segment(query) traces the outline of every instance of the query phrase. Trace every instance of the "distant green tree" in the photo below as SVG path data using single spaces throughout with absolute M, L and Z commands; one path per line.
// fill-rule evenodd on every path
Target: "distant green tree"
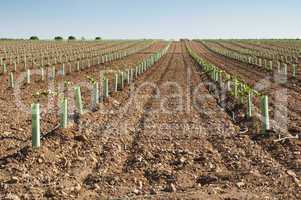
M 57 36 L 53 39 L 57 41 L 62 41 L 63 39 L 61 36 Z
M 98 41 L 101 40 L 103 39 L 100 37 L 97 37 L 94 39 Z
M 36 36 L 32 36 L 31 35 L 30 40 L 38 40 L 40 39 Z
M 73 36 L 69 36 L 68 39 L 69 40 L 75 40 L 77 39 Z

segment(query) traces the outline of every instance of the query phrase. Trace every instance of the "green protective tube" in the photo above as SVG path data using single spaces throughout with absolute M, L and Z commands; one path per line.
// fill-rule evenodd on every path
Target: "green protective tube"
M 248 105 L 247 117 L 250 118 L 252 117 L 253 111 L 252 95 L 252 93 L 250 90 L 248 93 L 248 103 L 247 107 Z
M 240 104 L 244 104 L 244 96 L 243 95 L 239 95 Z
M 72 67 L 71 63 L 68 64 L 69 68 L 68 73 L 71 74 L 72 72 Z
M 24 59 L 24 70 L 27 70 L 27 66 L 26 59 Z
M 3 64 L 3 74 L 6 74 L 7 72 L 7 65 L 5 64 Z
M 141 70 L 141 75 L 143 73 L 145 68 L 147 65 L 147 61 L 145 61 L 142 63 Z
M 14 79 L 12 71 L 9 76 L 9 84 L 10 88 L 14 88 Z
M 138 76 L 138 72 L 139 70 L 137 65 L 135 68 L 135 78 L 139 77 Z
M 261 58 L 258 58 L 258 66 L 262 67 L 260 66 L 262 66 L 262 62 Z
M 284 72 L 283 72 L 286 77 L 287 75 L 287 69 L 288 67 L 286 63 L 284 65 Z
M 263 123 L 262 130 L 263 133 L 267 133 L 265 132 L 270 129 L 269 113 L 268 96 L 267 97 L 266 95 L 261 97 L 261 111 L 263 119 Z
M 80 71 L 80 62 L 78 61 L 76 66 L 76 70 L 77 72 Z
M 41 67 L 41 80 L 44 81 L 45 80 L 45 76 L 44 69 L 45 68 Z
M 124 87 L 124 72 L 121 72 L 120 75 L 120 85 L 121 91 Z
M 39 104 L 35 104 L 35 103 L 31 105 L 32 124 L 32 147 L 35 148 L 39 148 L 40 146 L 40 109 Z
M 273 68 L 273 61 L 271 59 L 269 62 L 269 69 L 272 70 Z
M 75 102 L 77 111 L 79 115 L 82 115 L 83 113 L 83 107 L 81 93 L 80 87 L 78 86 L 79 87 L 75 87 Z
M 217 69 L 215 72 L 215 81 L 218 82 L 219 78 L 219 71 Z
M 108 98 L 109 96 L 109 91 L 108 80 L 109 79 L 105 78 L 103 80 L 103 95 L 104 99 Z
M 65 77 L 65 65 L 63 63 L 61 71 L 63 77 L 64 75 Z
M 280 72 L 280 70 L 281 64 L 278 60 L 277 65 L 277 70 L 279 74 Z
M 219 73 L 219 85 L 222 89 L 224 85 L 222 74 L 221 70 Z
M 127 77 L 128 79 L 127 75 L 127 71 L 125 71 L 123 72 L 124 80 L 124 86 L 127 82 Z
M 95 110 L 97 106 L 98 103 L 99 105 L 99 84 L 100 83 L 96 82 L 93 84 L 92 95 L 92 109 Z
M 18 63 L 14 62 L 13 71 L 16 72 L 17 70 L 17 64 Z
M 130 70 L 127 70 L 126 74 L 127 78 L 126 77 L 127 81 L 128 86 L 129 85 L 131 81 L 130 78 Z
M 150 61 L 150 66 L 148 68 L 154 64 L 154 58 L 155 57 L 151 56 Z
M 141 73 L 141 64 L 139 64 L 138 67 L 138 73 L 137 73 L 139 77 Z
M 236 78 L 235 77 L 234 84 L 234 96 L 237 97 L 238 97 L 238 82 Z
M 115 74 L 114 83 L 114 92 L 117 92 L 118 90 L 118 74 Z
M 231 80 L 229 79 L 227 79 L 227 83 L 226 88 L 227 86 L 227 91 L 231 91 Z
M 29 84 L 30 84 L 31 80 L 31 73 L 29 69 L 28 69 L 26 73 L 26 83 Z
M 131 83 L 134 79 L 134 69 L 132 69 L 134 68 L 130 69 L 131 73 L 130 80 L 131 78 Z
M 63 98 L 63 99 L 60 104 L 60 127 L 64 129 L 65 128 L 67 128 L 68 124 L 68 102 L 66 98 Z
M 292 77 L 295 78 L 296 78 L 296 64 L 293 64 L 292 67 Z

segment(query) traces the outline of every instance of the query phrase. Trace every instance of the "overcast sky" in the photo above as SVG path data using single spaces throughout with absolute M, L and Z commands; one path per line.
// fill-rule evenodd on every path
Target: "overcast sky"
M 130 0 L 0 0 L 0 37 L 13 38 L 27 38 L 32 35 L 36 35 L 43 39 L 52 38 L 57 35 L 65 37 L 71 35 L 78 37 L 94 38 L 96 35 L 105 38 L 162 38 L 167 39 L 190 38 L 294 38 L 301 37 L 301 0 L 249 0 L 247 1 L 239 0 Z

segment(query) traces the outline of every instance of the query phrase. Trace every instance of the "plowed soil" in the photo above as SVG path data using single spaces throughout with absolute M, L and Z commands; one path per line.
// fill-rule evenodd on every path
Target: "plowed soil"
M 100 82 L 100 72 L 101 72 L 107 69 L 114 70 L 121 70 L 124 68 L 132 66 L 142 60 L 146 58 L 166 45 L 164 42 L 157 42 L 145 50 L 129 56 L 121 60 L 114 61 L 84 69 L 79 72 L 74 71 L 63 76 L 58 75 L 54 80 L 46 79 L 46 81 L 41 81 L 41 75 L 35 75 L 32 77 L 31 84 L 26 84 L 22 83 L 20 87 L 19 93 L 7 87 L 7 82 L 8 76 L 5 76 L 0 82 L 1 88 L 0 111 L 2 114 L 0 118 L 1 122 L 0 126 L 0 130 L 2 133 L 0 137 L 0 152 L 1 158 L 12 154 L 22 147 L 27 146 L 30 141 L 31 134 L 30 105 L 34 102 L 40 101 L 42 113 L 42 118 L 41 125 L 42 131 L 45 135 L 58 126 L 58 108 L 57 103 L 58 96 L 53 95 L 36 98 L 32 95 L 38 92 L 50 90 L 54 92 L 65 92 L 70 102 L 72 102 L 74 95 L 73 87 L 77 85 L 81 86 L 83 102 L 85 110 L 91 110 L 91 100 L 92 88 L 91 84 L 87 78 L 87 76 L 95 78 L 96 81 Z M 64 81 L 69 81 L 71 84 L 69 88 L 65 88 Z M 22 103 L 24 108 L 19 108 L 17 98 Z M 74 110 L 70 103 L 69 110 L 72 111 Z M 15 79 L 19 79 L 17 75 Z
M 240 133 L 240 128 L 209 93 L 206 86 L 208 79 L 189 55 L 184 42 L 173 42 L 167 54 L 151 68 L 131 84 L 102 103 L 98 111 L 85 114 L 76 124 L 66 130 L 55 130 L 42 141 L 42 147 L 36 151 L 29 148 L 24 148 L 9 158 L 1 160 L 0 177 L 0 197 L 28 199 L 229 199 L 301 199 L 301 193 L 298 169 L 289 167 L 290 158 L 280 157 L 289 150 L 287 144 L 279 144 L 279 149 L 269 149 L 265 144 L 269 145 L 269 140 L 256 140 L 249 136 Z M 199 45 L 192 42 L 190 45 L 201 55 L 208 59 L 213 57 L 220 60 L 218 56 L 213 55 Z

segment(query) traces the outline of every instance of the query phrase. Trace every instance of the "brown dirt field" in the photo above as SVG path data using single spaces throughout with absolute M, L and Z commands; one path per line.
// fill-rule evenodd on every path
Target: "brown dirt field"
M 98 111 L 85 114 L 78 123 L 66 130 L 58 130 L 47 136 L 42 142 L 42 146 L 39 150 L 25 149 L 9 159 L 0 167 L 0 197 L 4 197 L 16 195 L 22 199 L 229 199 L 301 199 L 301 194 L 298 176 L 262 145 L 263 141 L 257 141 L 246 135 L 240 134 L 240 127 L 234 124 L 230 117 L 218 104 L 215 98 L 209 94 L 206 86 L 207 76 L 200 72 L 199 68 L 189 55 L 183 42 L 174 42 L 170 48 L 168 54 L 121 92 L 115 94 L 103 103 Z M 110 113 L 103 113 L 105 108 Z
M 96 81 L 100 79 L 99 75 L 101 71 L 109 68 L 117 70 L 125 66 L 131 66 L 141 60 L 149 56 L 153 53 L 164 47 L 167 44 L 163 42 L 158 42 L 145 50 L 129 56 L 120 60 L 114 61 L 84 69 L 79 72 L 73 72 L 63 77 L 58 75 L 55 80 L 40 81 L 40 76 L 33 76 L 31 84 L 22 86 L 21 88 L 19 97 L 26 108 L 29 109 L 31 104 L 37 99 L 31 95 L 37 92 L 50 89 L 53 91 L 60 91 L 64 90 L 64 81 L 67 80 L 72 82 L 72 86 L 80 84 L 86 86 L 81 88 L 82 90 L 82 96 L 85 108 L 86 109 L 91 110 L 91 95 L 90 84 L 86 76 L 96 77 Z M 30 114 L 23 111 L 17 105 L 15 92 L 8 88 L 7 88 L 5 80 L 0 82 L 1 88 L 1 97 L 0 110 L 2 114 L 0 118 L 2 122 L 0 125 L 0 130 L 2 133 L 0 143 L 0 152 L 1 158 L 14 153 L 16 149 L 26 146 L 30 143 L 31 131 L 31 127 Z M 39 98 L 41 109 L 44 109 L 41 127 L 44 134 L 55 128 L 58 123 L 57 112 L 58 114 L 57 105 L 53 108 L 48 104 L 50 100 L 55 104 L 57 104 L 57 97 L 53 96 L 51 100 L 46 97 Z M 68 89 L 68 97 L 71 102 L 73 99 L 73 87 Z M 75 109 L 70 106 L 70 110 Z
M 275 159 L 276 159 L 288 168 L 296 172 L 300 177 L 301 173 L 301 158 L 299 153 L 301 150 L 301 144 L 300 140 L 286 140 L 282 142 L 276 142 L 272 141 L 278 138 L 277 132 L 273 132 L 271 138 L 256 138 L 255 140 L 261 144 L 263 148 L 272 154 Z M 253 85 L 257 82 L 264 77 L 261 73 L 249 68 L 241 63 L 226 58 L 218 55 L 211 52 L 202 45 L 198 43 L 193 43 L 193 42 L 189 44 L 201 55 L 209 61 L 231 74 L 236 74 L 249 84 Z M 288 130 L 290 134 L 295 134 L 300 132 L 300 124 L 301 118 L 299 111 L 296 109 L 301 105 L 299 101 L 299 96 L 295 92 L 288 89 L 288 108 L 289 112 L 288 115 L 289 119 Z M 284 87 L 274 84 L 265 92 L 271 96 L 270 101 L 271 107 L 270 112 L 273 117 L 274 111 L 274 102 L 273 93 L 278 89 Z M 255 133 L 251 132 L 251 137 L 253 137 Z
M 264 49 L 260 46 L 259 48 L 258 45 L 253 44 L 249 44 L 234 42 L 229 43 L 227 42 L 216 42 L 219 46 L 225 49 L 227 49 L 231 51 L 234 51 L 241 54 L 241 52 L 236 50 L 239 49 L 245 49 L 254 50 L 254 48 L 260 50 Z M 301 63 L 299 62 L 297 63 L 296 74 L 296 79 L 293 79 L 291 75 L 292 73 L 292 71 L 291 64 L 287 63 L 288 65 L 288 81 L 291 82 L 291 86 L 295 86 L 293 84 L 300 86 L 301 74 Z M 273 74 L 266 70 L 261 67 L 258 67 L 254 65 L 253 67 L 257 68 L 257 70 L 261 70 L 262 72 L 267 74 L 271 75 Z M 259 57 L 264 59 L 264 57 L 260 57 L 259 55 Z M 276 64 L 275 62 L 274 65 Z M 248 53 L 247 55 L 249 55 Z M 276 71 L 275 69 L 274 71 Z
M 227 72 L 238 76 L 247 83 L 252 86 L 256 86 L 257 83 L 263 83 L 270 82 L 270 87 L 262 89 L 262 92 L 268 94 L 270 97 L 270 102 L 271 106 L 275 106 L 275 101 L 280 109 L 284 109 L 284 105 L 282 105 L 282 100 L 276 99 L 275 95 L 275 91 L 287 90 L 288 102 L 287 108 L 290 112 L 288 117 L 290 120 L 289 128 L 289 132 L 293 135 L 301 131 L 301 127 L 299 122 L 301 122 L 301 98 L 299 94 L 300 88 L 298 87 L 292 88 L 275 82 L 271 76 L 267 75 L 263 72 L 252 67 L 252 65 L 248 65 L 219 55 L 210 51 L 203 45 L 199 43 L 193 42 L 192 41 L 191 46 L 196 50 L 203 56 L 212 63 L 223 69 Z M 272 111 L 272 117 L 273 115 L 273 109 Z

